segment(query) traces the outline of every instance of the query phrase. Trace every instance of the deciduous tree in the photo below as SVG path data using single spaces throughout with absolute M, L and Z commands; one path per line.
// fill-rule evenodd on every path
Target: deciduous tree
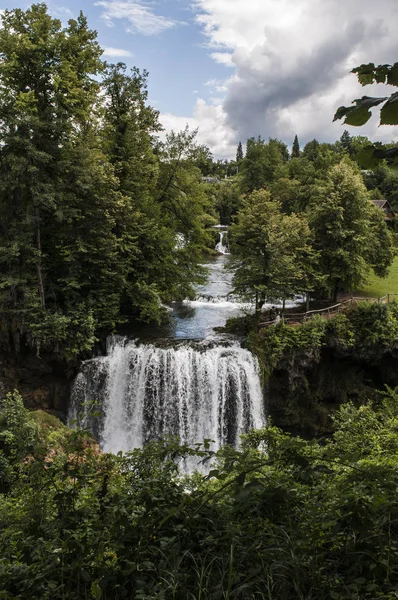
M 356 289 L 365 281 L 372 267 L 385 273 L 393 258 L 392 241 L 385 224 L 380 210 L 376 213 L 363 183 L 362 178 L 356 167 L 349 162 L 345 161 L 331 168 L 328 180 L 318 186 L 309 210 L 309 221 L 315 235 L 314 247 L 320 254 L 320 263 L 323 274 L 327 276 L 328 288 L 335 300 L 340 289 L 346 291 Z
M 233 251 L 233 263 L 236 269 L 234 276 L 235 291 L 244 297 L 255 299 L 258 311 L 266 301 L 284 300 L 312 288 L 315 271 L 316 256 L 310 245 L 311 234 L 306 218 L 295 214 L 289 215 L 281 213 L 279 202 L 271 200 L 270 192 L 263 190 L 253 192 L 244 202 L 238 214 L 237 223 L 231 227 L 231 247 Z

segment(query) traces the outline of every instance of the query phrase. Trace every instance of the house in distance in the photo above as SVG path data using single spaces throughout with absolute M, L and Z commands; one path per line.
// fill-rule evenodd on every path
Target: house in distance
M 388 201 L 384 199 L 371 199 L 372 203 L 383 211 L 385 216 L 385 220 L 388 224 L 388 222 L 392 222 L 395 218 L 395 213 L 392 209 Z

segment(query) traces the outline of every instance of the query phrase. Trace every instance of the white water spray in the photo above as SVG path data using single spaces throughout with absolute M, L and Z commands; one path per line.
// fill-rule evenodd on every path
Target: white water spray
M 137 345 L 134 341 L 114 340 L 107 356 L 86 361 L 75 382 L 70 413 L 70 420 L 80 411 L 86 411 L 86 425 L 91 426 L 105 452 L 128 451 L 141 446 L 146 442 L 170 434 L 177 435 L 183 443 L 201 443 L 205 438 L 214 440 L 214 450 L 226 443 L 238 446 L 239 436 L 253 428 L 262 428 L 265 424 L 264 404 L 256 357 L 236 343 L 212 346 L 207 342 L 162 348 L 151 344 Z M 89 413 L 89 404 L 95 400 L 102 415 L 99 420 L 91 419 Z

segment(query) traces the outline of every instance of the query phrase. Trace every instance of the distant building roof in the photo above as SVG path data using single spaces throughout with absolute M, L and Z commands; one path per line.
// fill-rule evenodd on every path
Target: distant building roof
M 201 179 L 207 183 L 215 184 L 217 183 L 221 183 L 221 181 L 220 179 L 216 177 L 205 176 Z
M 382 210 L 385 214 L 385 218 L 386 220 L 390 220 L 394 218 L 395 214 L 391 207 L 389 203 L 386 199 L 371 199 L 371 201 L 374 205 Z
M 383 209 L 386 204 L 388 204 L 388 202 L 384 199 L 371 199 L 372 203 L 376 206 L 382 209 Z

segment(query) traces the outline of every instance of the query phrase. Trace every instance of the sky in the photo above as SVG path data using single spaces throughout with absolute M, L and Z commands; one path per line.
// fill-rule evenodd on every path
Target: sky
M 377 109 L 369 123 L 359 129 L 332 122 L 336 108 L 364 95 L 385 96 L 397 90 L 383 85 L 361 87 L 350 69 L 363 63 L 390 64 L 398 61 L 398 0 L 259 0 L 49 0 L 47 4 L 52 15 L 66 21 L 82 10 L 88 19 L 89 26 L 98 32 L 98 41 L 104 49 L 104 58 L 109 62 L 123 62 L 149 71 L 149 101 L 160 113 L 160 119 L 165 131 L 183 129 L 187 123 L 191 129 L 198 128 L 197 141 L 208 146 L 216 158 L 234 158 L 239 140 L 244 144 L 249 137 L 260 135 L 265 139 L 275 136 L 291 146 L 294 136 L 298 135 L 301 147 L 312 138 L 333 143 L 347 128 L 352 135 L 367 135 L 373 140 L 398 141 L 398 127 L 378 126 Z M 0 9 L 28 8 L 31 3 L 17 0 L 0 0 Z

